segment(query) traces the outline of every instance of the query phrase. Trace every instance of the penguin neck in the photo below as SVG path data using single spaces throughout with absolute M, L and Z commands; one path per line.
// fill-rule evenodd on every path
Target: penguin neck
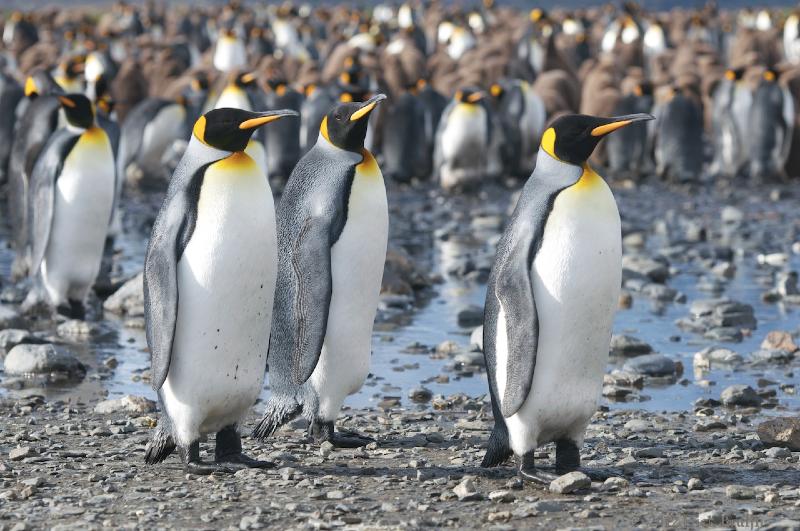
M 65 128 L 70 132 L 76 135 L 82 135 L 85 133 L 89 133 L 95 128 L 94 124 L 91 128 L 85 128 L 79 127 L 67 122 Z
M 365 152 L 371 157 L 372 157 L 371 153 L 365 148 L 361 148 L 361 152 L 358 153 L 340 148 L 327 139 L 325 135 L 321 131 L 318 137 L 316 146 L 320 147 L 320 149 L 333 151 L 337 156 L 341 157 L 343 156 L 354 165 L 358 165 L 366 160 Z

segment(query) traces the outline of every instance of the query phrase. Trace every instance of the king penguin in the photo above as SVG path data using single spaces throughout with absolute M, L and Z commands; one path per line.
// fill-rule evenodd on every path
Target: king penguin
M 499 244 L 488 284 L 485 307 L 484 348 L 495 424 L 482 465 L 486 467 L 499 465 L 513 453 L 520 459 L 519 472 L 524 479 L 548 483 L 552 476 L 534 469 L 534 452 L 540 445 L 556 442 L 556 471 L 562 473 L 578 468 L 585 429 L 596 409 L 608 354 L 612 323 L 621 283 L 621 225 L 616 203 L 608 185 L 586 162 L 602 137 L 626 125 L 653 118 L 645 113 L 607 119 L 583 115 L 567 115 L 559 118 L 544 132 L 534 172 L 527 182 Z
M 97 126 L 93 104 L 82 94 L 70 94 L 57 97 L 64 111 L 67 125 L 52 135 L 32 170 L 30 186 L 31 252 L 31 277 L 38 274 L 53 306 L 73 318 L 83 319 L 85 315 L 83 303 L 98 274 L 114 198 L 115 176 L 114 158 L 111 143 L 105 131 Z
M 279 268 L 272 336 L 268 361 L 271 394 L 263 417 L 252 434 L 261 440 L 271 435 L 282 425 L 301 413 L 310 421 L 309 434 L 317 442 L 328 441 L 337 446 L 350 447 L 367 445 L 371 439 L 334 432 L 334 423 L 345 398 L 361 388 L 369 372 L 372 328 L 377 308 L 388 239 L 388 205 L 383 177 L 373 155 L 363 147 L 370 113 L 385 96 L 379 93 L 365 102 L 337 104 L 323 119 L 317 143 L 297 164 L 285 187 L 278 210 Z
M 171 179 L 167 193 L 154 225 L 145 260 L 144 283 L 146 334 L 151 353 L 152 386 L 158 393 L 163 415 L 147 447 L 145 461 L 151 464 L 163 461 L 177 447 L 188 472 L 202 474 L 234 468 L 271 466 L 243 455 L 237 426 L 248 412 L 261 391 L 265 373 L 278 262 L 273 197 L 265 174 L 244 151 L 253 133 L 263 125 L 297 112 L 287 110 L 260 112 L 223 108 L 210 111 L 197 120 L 188 146 Z M 216 433 L 215 464 L 200 461 L 199 440 L 208 433 Z

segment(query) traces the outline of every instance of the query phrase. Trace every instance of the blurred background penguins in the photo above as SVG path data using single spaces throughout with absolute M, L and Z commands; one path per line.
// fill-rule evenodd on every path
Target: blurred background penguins
M 436 137 L 434 156 L 434 171 L 441 187 L 446 190 L 461 189 L 478 184 L 486 176 L 487 160 L 489 151 L 491 127 L 490 116 L 481 101 L 484 97 L 484 92 L 473 88 L 465 88 L 456 92 L 452 100 L 441 116 Z
M 301 124 L 299 120 L 282 120 L 273 127 L 265 129 L 264 137 L 269 178 L 283 181 L 287 179 L 300 158 L 301 154 L 300 145 L 300 128 Z M 285 78 L 273 76 L 268 82 L 269 89 L 265 96 L 266 109 L 290 109 L 299 112 L 301 111 L 304 98 L 302 94 L 293 88 Z
M 266 367 L 277 266 L 276 225 L 272 194 L 266 176 L 256 162 L 244 152 L 252 134 L 260 127 L 282 117 L 298 115 L 291 110 L 260 112 L 223 108 L 210 111 L 196 121 L 190 143 L 172 179 L 153 229 L 145 260 L 144 287 L 147 341 L 151 352 L 152 386 L 158 393 L 163 415 L 146 449 L 145 460 L 151 464 L 163 461 L 177 446 L 188 473 L 203 474 L 235 468 L 271 466 L 243 455 L 237 426 L 255 402 L 261 390 Z M 215 464 L 200 462 L 199 439 L 209 433 L 216 433 Z
M 621 278 L 621 225 L 616 203 L 608 185 L 586 162 L 601 138 L 622 127 L 653 118 L 645 113 L 608 119 L 582 115 L 568 115 L 557 119 L 543 135 L 536 168 L 523 189 L 517 206 L 499 243 L 487 289 L 483 343 L 495 422 L 482 466 L 497 466 L 514 453 L 519 459 L 519 472 L 522 478 L 546 484 L 556 477 L 534 468 L 534 451 L 548 442 L 556 442 L 556 473 L 562 474 L 578 468 L 585 429 L 597 407 L 607 360 L 613 318 L 618 302 Z
M 369 373 L 372 328 L 376 313 L 388 241 L 388 207 L 383 177 L 375 159 L 364 145 L 369 116 L 386 96 L 379 94 L 365 102 L 339 104 L 328 113 L 322 123 L 317 144 L 299 162 L 288 181 L 278 208 L 279 268 L 273 329 L 268 362 L 271 395 L 262 418 L 252 433 L 260 440 L 270 436 L 282 425 L 301 413 L 310 423 L 309 434 L 317 442 L 329 441 L 336 446 L 348 447 L 363 446 L 371 442 L 369 438 L 334 432 L 334 424 L 345 398 L 360 389 Z
M 112 145 L 105 131 L 97 126 L 92 103 L 82 94 L 70 94 L 56 97 L 63 107 L 67 125 L 52 136 L 33 169 L 30 186 L 32 274 L 39 275 L 50 301 L 60 312 L 77 319 L 85 319 L 84 301 L 97 276 L 100 266 L 114 199 L 115 171 Z
M 795 117 L 795 108 L 793 98 L 787 89 L 778 83 L 778 75 L 776 71 L 769 69 L 764 72 L 755 92 L 749 114 L 747 139 L 751 142 L 748 152 L 750 163 L 750 178 L 759 183 L 780 180 L 785 178 L 784 168 L 791 148 Z

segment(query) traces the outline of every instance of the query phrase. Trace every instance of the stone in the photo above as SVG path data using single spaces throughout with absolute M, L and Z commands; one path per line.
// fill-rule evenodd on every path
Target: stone
M 488 496 L 489 500 L 496 501 L 502 503 L 507 503 L 514 502 L 515 498 L 514 494 L 509 491 L 505 490 L 491 491 Z
M 29 331 L 22 329 L 12 329 L 14 328 L 0 331 L 0 349 L 7 352 L 18 344 L 42 344 L 44 340 L 34 337 Z
M 642 432 L 651 429 L 651 423 L 645 420 L 639 419 L 631 419 L 625 423 L 624 428 L 631 432 Z
M 418 269 L 416 263 L 410 255 L 401 247 L 393 246 L 387 252 L 382 281 L 381 290 L 381 294 L 406 295 L 413 295 L 415 289 L 419 289 L 430 285 L 430 281 L 424 273 Z
M 85 366 L 69 351 L 62 347 L 56 347 L 51 344 L 34 345 L 30 344 L 20 344 L 11 349 L 6 357 L 4 365 L 6 374 L 11 375 L 24 376 L 61 373 L 71 376 L 83 376 L 86 372 Z
M 408 396 L 412 401 L 419 403 L 426 403 L 431 400 L 433 395 L 432 391 L 424 387 L 418 387 L 410 390 Z
M 549 491 L 557 494 L 568 494 L 591 486 L 591 480 L 587 475 L 579 471 L 574 471 L 563 475 L 550 482 Z
M 725 490 L 725 494 L 728 498 L 736 500 L 746 500 L 755 498 L 755 492 L 753 488 L 745 486 L 737 485 L 728 485 Z
M 702 490 L 704 487 L 701 479 L 697 478 L 690 478 L 687 483 L 686 487 L 688 491 Z
M 623 275 L 632 273 L 641 277 L 646 278 L 654 282 L 663 283 L 669 278 L 669 269 L 668 265 L 654 259 L 641 255 L 624 255 L 622 261 Z
M 758 425 L 757 430 L 757 434 L 760 440 L 767 446 L 782 446 L 794 452 L 800 451 L 800 417 L 785 417 L 781 418 L 775 418 L 767 420 Z
M 9 459 L 12 461 L 20 461 L 28 457 L 36 456 L 36 452 L 31 447 L 25 446 L 19 447 L 19 446 L 9 451 Z
M 727 348 L 712 347 L 708 347 L 694 354 L 693 359 L 693 364 L 695 368 L 710 369 L 714 364 L 727 365 L 733 365 L 741 363 L 743 359 L 741 355 Z
M 453 490 L 454 494 L 458 497 L 459 501 L 474 501 L 482 499 L 482 495 L 477 490 L 471 478 L 464 478 Z
M 704 332 L 703 337 L 712 341 L 719 342 L 740 343 L 743 339 L 743 335 L 740 329 L 733 327 L 712 327 Z
M 790 353 L 796 353 L 799 349 L 795 343 L 790 333 L 783 331 L 770 331 L 760 345 L 762 349 L 777 350 L 781 350 Z
M 617 491 L 628 488 L 630 486 L 630 482 L 626 479 L 622 477 L 614 476 L 606 479 L 601 486 L 601 490 L 606 491 Z
M 648 376 L 658 377 L 671 376 L 677 374 L 677 367 L 675 362 L 666 356 L 661 354 L 647 354 L 630 359 L 624 365 L 622 370 Z
M 698 522 L 701 524 L 717 524 L 722 523 L 725 517 L 724 512 L 717 510 L 713 510 L 711 511 L 703 512 L 698 515 Z
M 472 366 L 485 367 L 485 359 L 483 353 L 474 351 L 467 352 L 463 352 L 459 354 L 454 357 L 454 361 L 457 363 L 468 366 Z
M 459 311 L 457 318 L 459 327 L 469 328 L 473 328 L 483 324 L 484 309 L 473 305 Z
M 750 386 L 739 384 L 730 386 L 723 390 L 721 394 L 721 400 L 723 405 L 731 407 L 733 406 L 754 407 L 760 406 L 763 399 Z
M 116 314 L 131 317 L 144 315 L 143 272 L 136 275 L 127 281 L 116 291 L 104 301 L 103 306 L 104 310 Z
M 108 414 L 124 412 L 132 415 L 139 416 L 156 411 L 156 402 L 143 397 L 132 395 L 126 395 L 116 399 L 110 399 L 102 401 L 95 406 L 94 412 L 100 414 Z
M 778 459 L 783 459 L 791 456 L 791 451 L 783 447 L 776 446 L 767 449 L 764 453 L 766 457 Z
M 82 320 L 69 320 L 57 326 L 57 334 L 60 336 L 70 338 L 87 338 L 99 334 L 101 330 L 98 325 Z
M 610 354 L 632 357 L 648 354 L 650 354 L 653 350 L 651 346 L 645 342 L 632 336 L 624 335 L 613 335 L 610 344 Z
M 762 364 L 784 364 L 790 362 L 794 357 L 795 355 L 785 350 L 771 349 L 761 349 L 752 353 L 750 356 L 753 363 Z
M 761 531 L 800 531 L 800 520 L 783 519 L 758 528 Z

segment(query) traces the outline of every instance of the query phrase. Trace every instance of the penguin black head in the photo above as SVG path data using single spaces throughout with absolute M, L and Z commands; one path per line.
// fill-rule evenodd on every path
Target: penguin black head
M 735 69 L 730 69 L 725 72 L 725 78 L 731 81 L 737 81 L 741 80 L 744 74 L 746 69 L 744 67 L 740 67 Z
M 286 116 L 298 116 L 298 112 L 291 110 L 278 110 L 262 112 L 253 112 L 231 108 L 222 108 L 209 111 L 198 119 L 193 128 L 193 135 L 203 143 L 217 149 L 233 152 L 244 151 L 253 133 L 261 126 Z
M 349 151 L 358 152 L 364 147 L 364 140 L 366 135 L 369 115 L 379 102 L 387 98 L 384 94 L 379 94 L 364 102 L 354 102 L 337 104 L 323 119 L 320 129 L 322 136 L 335 146 Z
M 89 129 L 94 125 L 95 115 L 94 109 L 90 100 L 82 94 L 66 94 L 64 95 L 59 95 L 58 99 L 64 112 L 67 122 L 72 126 L 83 129 Z
M 585 115 L 567 115 L 556 119 L 548 129 L 544 132 L 541 143 L 542 149 L 558 160 L 575 165 L 583 165 L 590 156 L 597 145 L 604 136 L 616 130 L 636 122 L 655 119 L 649 114 L 641 113 L 610 118 L 597 117 Z
M 463 88 L 457 91 L 454 96 L 454 99 L 460 103 L 473 104 L 477 103 L 483 99 L 485 95 L 482 91 L 472 87 L 466 87 L 468 88 Z
M 232 84 L 238 87 L 242 88 L 246 88 L 250 87 L 254 85 L 256 81 L 256 75 L 250 71 L 245 73 L 241 73 L 235 76 L 232 80 Z
M 53 92 L 59 92 L 60 88 L 50 74 L 46 71 L 42 69 L 38 69 L 27 77 L 24 88 L 24 95 L 32 99 L 40 95 L 49 94 Z

